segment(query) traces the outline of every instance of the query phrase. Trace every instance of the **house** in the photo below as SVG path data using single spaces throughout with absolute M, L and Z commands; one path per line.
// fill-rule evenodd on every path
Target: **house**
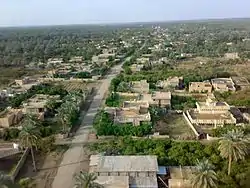
M 141 57 L 143 58 L 137 58 L 136 61 L 138 64 L 144 64 L 149 62 L 150 60 L 150 58 L 146 57 L 148 58 L 144 57 Z
M 147 83 L 147 80 L 141 80 L 139 81 L 132 81 L 131 84 L 131 88 L 132 92 L 139 93 L 148 93 L 149 91 L 149 83 Z
M 209 81 L 205 81 L 203 82 L 190 82 L 189 85 L 189 92 L 190 92 L 193 93 L 191 92 L 206 93 L 211 93 L 212 91 L 212 86 L 210 82 Z
M 239 57 L 238 53 L 225 53 L 224 56 L 226 59 L 238 59 Z
M 221 102 L 213 101 L 209 96 L 206 101 L 207 102 L 196 102 L 196 107 L 198 108 L 187 111 L 187 115 L 189 119 L 192 124 L 205 125 L 214 125 L 215 129 L 218 125 L 224 126 L 222 125 L 229 124 L 236 124 L 236 120 L 233 116 L 230 111 L 230 106 L 225 102 Z
M 181 89 L 183 85 L 183 77 L 178 77 L 174 76 L 176 77 L 170 77 L 166 80 L 160 81 L 157 82 L 157 86 L 164 89 L 172 88 L 177 89 Z
M 216 79 L 211 79 L 211 82 L 214 90 L 220 92 L 225 92 L 229 91 L 233 92 L 237 90 L 236 89 L 233 82 L 231 78 L 214 78 Z
M 156 91 L 158 92 L 154 92 L 150 94 L 142 94 L 142 98 L 141 100 L 146 101 L 150 104 L 149 105 L 153 106 L 157 106 L 163 108 L 171 108 L 171 92 L 162 92 Z
M 232 80 L 237 90 L 245 90 L 250 88 L 250 84 L 248 80 L 244 77 L 238 77 L 234 76 L 236 77 L 231 77 Z
M 105 108 L 105 111 L 111 114 L 115 123 L 123 124 L 124 123 L 131 123 L 135 126 L 139 126 L 141 123 L 142 122 L 149 122 L 151 121 L 151 117 L 149 112 L 148 110 L 149 106 L 148 102 L 144 101 L 125 101 L 122 108 Z
M 27 100 L 27 101 L 23 103 L 23 112 L 24 114 L 28 114 L 28 113 L 40 115 L 40 114 L 44 114 L 46 111 L 46 105 L 49 100 L 60 100 L 60 95 L 52 95 L 54 96 L 40 94 L 36 94 L 31 98 Z
M 76 56 L 74 57 L 70 57 L 72 58 L 68 61 L 71 62 L 82 62 L 83 61 L 83 57 L 81 56 Z
M 141 71 L 141 70 L 144 66 L 145 65 L 137 64 L 132 64 L 130 67 L 131 71 L 133 72 L 137 72 Z
M 22 119 L 23 118 L 23 114 L 21 109 L 7 109 L 1 112 L 0 113 L 0 127 L 7 128 L 8 128 L 14 125 L 19 123 Z
M 170 166 L 167 171 L 169 172 L 170 179 L 168 179 L 168 182 L 169 188 L 192 188 L 191 179 L 193 174 L 196 170 L 196 167 L 190 166 L 182 166 L 178 167 Z
M 49 58 L 47 64 L 59 64 L 63 63 L 63 58 Z
M 90 173 L 94 173 L 98 176 L 96 182 L 104 186 L 104 188 L 158 188 L 157 179 L 158 165 L 156 156 L 151 156 L 147 155 L 143 156 L 138 155 L 136 156 L 111 156 L 95 155 L 91 155 L 90 159 L 89 170 Z

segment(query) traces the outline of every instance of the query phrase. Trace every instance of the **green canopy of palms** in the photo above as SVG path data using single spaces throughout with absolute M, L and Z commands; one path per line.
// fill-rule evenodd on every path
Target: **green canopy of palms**
M 34 170 L 36 171 L 36 167 L 34 155 L 33 148 L 35 147 L 37 150 L 38 141 L 39 143 L 40 135 L 41 135 L 39 130 L 34 126 L 30 124 L 26 124 L 28 125 L 23 126 L 21 131 L 19 135 L 20 139 L 20 142 L 23 147 L 30 148 L 32 157 Z
M 4 172 L 0 172 L 0 188 L 13 188 L 17 187 L 10 178 L 10 177 L 5 174 Z
M 247 142 L 244 138 L 244 132 L 237 129 L 232 129 L 234 130 L 229 131 L 225 134 L 224 134 L 222 139 L 219 142 L 219 146 L 218 148 L 222 157 L 228 159 L 228 175 L 230 175 L 231 169 L 231 165 L 232 161 L 244 160 L 246 155 L 248 154 L 248 149 Z
M 75 175 L 75 184 L 76 188 L 100 188 L 104 187 L 99 184 L 94 181 L 97 179 L 97 176 L 93 173 L 80 172 L 79 174 Z
M 213 169 L 213 165 L 210 164 L 208 160 L 205 160 L 201 161 L 197 160 L 196 169 L 196 170 L 193 174 L 191 181 L 193 188 L 213 188 L 217 187 L 216 182 L 217 184 L 217 175 Z

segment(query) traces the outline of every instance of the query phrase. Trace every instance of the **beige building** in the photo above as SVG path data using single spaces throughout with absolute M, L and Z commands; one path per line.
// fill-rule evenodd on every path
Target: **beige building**
M 213 101 L 209 98 L 205 101 L 207 102 L 198 102 L 196 103 L 197 109 L 194 109 L 187 111 L 187 115 L 189 119 L 192 124 L 214 125 L 215 127 L 218 125 L 232 124 L 236 124 L 236 120 L 233 116 L 229 110 L 230 110 L 230 106 L 225 102 L 219 102 Z
M 236 89 L 239 90 L 243 90 L 250 89 L 250 84 L 248 80 L 244 77 L 231 77 L 232 80 L 235 85 Z
M 146 101 L 150 104 L 148 105 L 156 106 L 164 108 L 171 108 L 171 92 L 162 92 L 156 91 L 158 92 L 154 92 L 150 94 L 144 94 L 140 97 L 142 97 L 141 100 Z
M 165 89 L 172 87 L 172 88 L 177 89 L 181 88 L 183 83 L 183 77 L 169 77 L 167 80 L 159 81 L 157 84 L 158 87 Z
M 6 109 L 5 111 L 0 112 L 0 127 L 7 128 L 8 128 L 14 125 L 19 123 L 22 119 L 23 118 L 23 114 L 21 109 L 9 109 L 11 110 Z
M 193 174 L 196 170 L 196 167 L 188 166 L 181 166 L 179 167 L 169 167 L 168 170 L 170 175 L 170 179 L 168 181 L 169 188 L 192 188 L 191 179 Z
M 231 78 L 214 78 L 216 79 L 211 79 L 211 81 L 214 91 L 223 92 L 233 91 L 232 92 L 236 91 L 236 89 L 233 82 Z
M 81 56 L 74 56 L 76 57 L 72 57 L 69 61 L 70 62 L 82 62 L 83 61 L 83 57 Z
M 149 122 L 151 121 L 151 117 L 149 112 L 148 110 L 149 106 L 148 102 L 144 101 L 125 101 L 122 108 L 106 108 L 105 110 L 113 116 L 113 119 L 115 123 L 123 124 L 124 123 L 131 123 L 135 126 L 139 126 L 141 123 L 142 122 Z
M 35 94 L 32 98 L 28 99 L 24 104 L 23 102 L 23 113 L 28 114 L 26 113 L 37 114 L 44 113 L 46 110 L 46 105 L 49 100 L 60 100 L 60 95 L 56 95 L 52 96 L 48 95 L 38 94 L 36 96 Z
M 132 92 L 139 93 L 148 93 L 149 91 L 149 83 L 147 83 L 147 80 L 141 80 L 139 81 L 135 81 L 131 82 L 131 84 Z
M 97 174 L 97 178 L 96 182 L 104 186 L 104 188 L 158 188 L 157 179 L 158 165 L 156 156 L 111 156 L 95 155 L 90 156 L 89 172 Z
M 227 59 L 238 59 L 239 57 L 238 53 L 225 53 L 224 57 Z
M 141 69 L 145 66 L 141 64 L 132 64 L 130 67 L 131 71 L 133 72 L 137 72 L 141 71 Z
M 209 81 L 205 81 L 203 82 L 190 82 L 189 85 L 189 92 L 193 92 L 204 93 L 211 93 L 212 91 L 212 86 L 210 82 Z

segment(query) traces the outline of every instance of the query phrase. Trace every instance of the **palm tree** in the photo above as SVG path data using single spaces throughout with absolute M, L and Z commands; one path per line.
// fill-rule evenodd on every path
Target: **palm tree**
M 104 187 L 99 184 L 95 182 L 94 182 L 97 178 L 97 177 L 94 173 L 90 173 L 84 172 L 81 171 L 79 174 L 75 175 L 75 182 L 76 180 L 75 184 L 76 188 L 99 188 Z
M 217 187 L 216 184 L 217 180 L 217 175 L 213 169 L 213 165 L 210 164 L 208 160 L 205 160 L 201 161 L 197 160 L 196 169 L 196 170 L 193 174 L 191 181 L 193 188 L 213 188 Z
M 33 148 L 35 147 L 37 150 L 37 147 L 40 136 L 41 135 L 39 130 L 33 125 L 28 124 L 24 126 L 23 126 L 21 131 L 19 135 L 21 144 L 23 146 L 30 149 L 31 151 L 32 158 L 34 171 L 36 171 L 37 170 L 35 160 Z
M 230 175 L 231 169 L 231 165 L 232 161 L 244 160 L 246 155 L 248 154 L 247 143 L 247 142 L 244 138 L 244 132 L 237 129 L 232 129 L 234 130 L 229 131 L 225 134 L 224 134 L 222 139 L 219 142 L 219 146 L 218 148 L 222 157 L 228 159 L 228 175 Z
M 3 172 L 0 172 L 0 188 L 12 188 L 17 187 L 13 182 L 10 177 Z

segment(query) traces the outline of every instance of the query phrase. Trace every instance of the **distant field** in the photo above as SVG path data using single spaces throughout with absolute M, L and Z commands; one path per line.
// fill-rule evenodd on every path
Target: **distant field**
M 87 89 L 88 90 L 94 87 L 97 87 L 99 83 L 97 82 L 85 83 L 87 82 L 75 82 L 71 81 L 73 82 L 60 82 L 61 85 L 68 91 L 72 91 L 79 90 L 79 89 L 83 90 Z

